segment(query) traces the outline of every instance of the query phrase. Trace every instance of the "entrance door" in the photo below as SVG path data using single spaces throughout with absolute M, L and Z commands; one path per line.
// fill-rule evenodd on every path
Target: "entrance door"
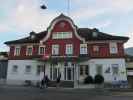
M 70 65 L 72 66 L 65 66 L 64 71 L 64 79 L 67 80 L 74 80 L 74 66 Z
M 56 80 L 58 76 L 60 73 L 60 67 L 59 69 L 58 65 L 51 65 L 50 70 L 50 76 L 51 80 Z

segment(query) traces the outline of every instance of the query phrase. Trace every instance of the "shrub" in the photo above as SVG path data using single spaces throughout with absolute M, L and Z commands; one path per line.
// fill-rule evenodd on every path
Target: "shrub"
M 94 79 L 95 84 L 102 84 L 104 81 L 104 77 L 101 75 L 96 75 Z
M 93 80 L 92 76 L 88 76 L 84 79 L 84 83 L 87 84 L 92 84 L 94 80 Z

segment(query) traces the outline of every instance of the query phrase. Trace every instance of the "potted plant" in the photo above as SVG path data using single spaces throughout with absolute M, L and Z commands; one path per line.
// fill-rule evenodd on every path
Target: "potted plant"
M 98 74 L 98 76 L 97 74 L 94 78 L 94 82 L 97 89 L 98 86 L 98 88 L 102 86 L 104 82 L 104 77 L 103 76 Z
M 89 75 L 90 76 L 87 76 L 84 80 L 84 84 L 88 86 L 86 87 L 93 88 L 94 87 L 93 82 L 94 84 L 94 80 L 93 77 Z

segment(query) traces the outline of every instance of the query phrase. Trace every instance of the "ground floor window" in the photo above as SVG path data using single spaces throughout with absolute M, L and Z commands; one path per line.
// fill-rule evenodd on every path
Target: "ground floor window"
M 89 75 L 89 66 L 87 65 L 80 65 L 80 74 L 81 76 L 88 75 Z
M 50 79 L 52 80 L 56 80 L 60 73 L 60 67 L 59 69 L 58 65 L 52 65 L 51 63 L 50 70 Z
M 17 65 L 13 65 L 12 70 L 13 73 L 17 73 L 18 71 L 18 66 Z
M 113 64 L 111 65 L 112 67 L 112 74 L 114 75 L 118 75 L 119 67 L 119 65 L 117 64 Z
M 25 68 L 25 73 L 27 74 L 31 73 L 31 66 L 30 65 L 26 65 Z
M 67 65 L 64 69 L 64 79 L 67 80 L 73 80 L 74 78 L 74 68 L 72 67 L 67 67 Z
M 36 74 L 39 75 L 40 75 L 41 72 L 44 72 L 45 74 L 45 65 L 37 65 L 37 67 Z

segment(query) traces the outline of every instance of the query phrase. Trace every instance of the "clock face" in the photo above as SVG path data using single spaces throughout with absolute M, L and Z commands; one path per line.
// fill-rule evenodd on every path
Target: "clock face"
M 61 22 L 60 25 L 61 28 L 64 28 L 65 26 L 65 22 Z

